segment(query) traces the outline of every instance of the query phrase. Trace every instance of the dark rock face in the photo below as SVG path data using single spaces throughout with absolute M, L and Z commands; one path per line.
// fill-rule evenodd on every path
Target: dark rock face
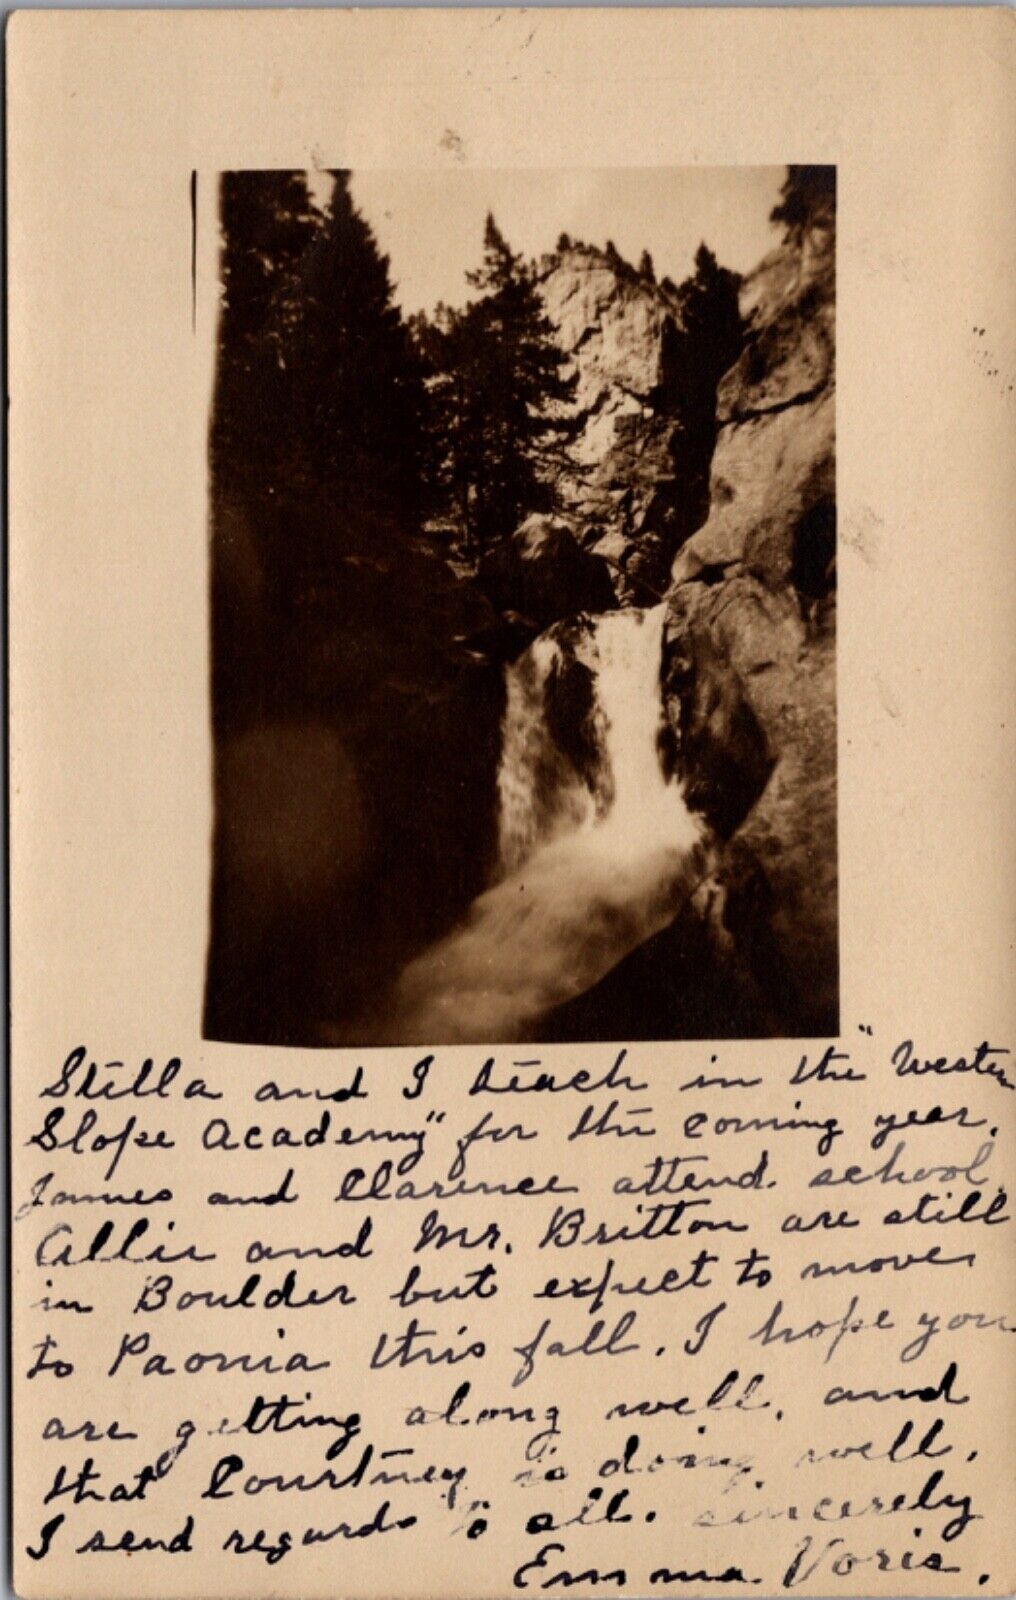
M 550 634 L 561 647 L 552 664 L 544 687 L 544 721 L 552 739 L 594 795 L 601 777 L 599 741 L 595 720 L 596 707 L 593 670 L 576 652 L 576 643 L 592 630 L 588 617 L 581 615 L 556 626 Z
M 534 635 L 563 618 L 582 612 L 600 612 L 616 608 L 617 602 L 608 566 L 602 558 L 581 548 L 564 521 L 535 513 L 527 518 L 511 537 L 501 542 L 480 564 L 479 583 L 500 613 L 516 613 L 533 624 Z
M 676 555 L 669 598 L 669 702 L 703 806 L 728 833 L 732 815 L 723 816 L 729 747 L 744 740 L 744 719 L 721 713 L 725 693 L 733 705 L 741 695 L 764 741 L 772 772 L 757 804 L 735 829 L 716 873 L 695 897 L 694 906 L 736 991 L 730 1004 L 748 1008 L 760 1019 L 756 1031 L 804 1035 L 836 1033 L 838 1026 L 835 669 L 834 252 L 832 237 L 817 229 L 799 244 L 787 244 L 771 254 L 745 283 L 742 305 L 748 327 L 744 350 L 720 383 L 717 404 L 719 430 L 712 466 L 709 517 Z
M 725 841 L 740 827 L 764 790 L 774 767 L 768 744 L 742 684 L 707 629 L 694 627 L 671 631 L 666 643 L 662 683 L 675 737 L 669 763 L 682 785 L 689 808 L 703 816 L 719 839 Z

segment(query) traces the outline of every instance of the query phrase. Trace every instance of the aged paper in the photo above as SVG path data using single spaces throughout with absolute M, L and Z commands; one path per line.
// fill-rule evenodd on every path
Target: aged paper
M 14 1579 L 18 1594 L 44 1597 L 675 1595 L 1004 1595 L 1013 1591 L 1013 809 L 1013 26 L 1007 11 L 19 13 L 8 31 Z

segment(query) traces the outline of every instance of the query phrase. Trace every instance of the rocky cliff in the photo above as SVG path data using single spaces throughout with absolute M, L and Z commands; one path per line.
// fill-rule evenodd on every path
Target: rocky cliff
M 709 462 L 715 438 L 715 384 L 736 346 L 736 327 L 731 327 L 732 279 L 704 252 L 704 274 L 682 290 L 626 264 L 617 254 L 578 244 L 544 258 L 537 272 L 543 305 L 577 381 L 571 409 L 576 431 L 569 450 L 573 470 L 564 473 L 557 487 L 580 543 L 607 562 L 621 603 L 650 604 L 665 591 L 673 553 L 706 515 Z M 715 300 L 705 338 L 691 323 L 701 301 L 712 294 Z
M 562 1038 L 626 1013 L 631 1032 L 829 1034 L 838 1029 L 835 674 L 834 237 L 830 227 L 797 228 L 740 284 L 740 332 L 722 373 L 688 376 L 689 334 L 679 294 L 590 249 L 572 249 L 542 263 L 544 305 L 577 372 L 575 456 L 583 469 L 561 484 L 570 525 L 585 547 L 606 558 L 621 606 L 668 599 L 663 685 L 686 788 L 724 842 L 716 869 L 670 929 L 647 944 L 559 1020 Z M 677 989 L 683 998 L 661 1003 L 660 994 Z
M 709 516 L 675 557 L 670 588 L 666 656 L 672 716 L 688 739 L 709 715 L 693 698 L 696 662 L 707 654 L 719 681 L 736 682 L 764 733 L 774 766 L 761 797 L 731 839 L 718 872 L 696 895 L 695 906 L 739 999 L 757 1014 L 766 1031 L 823 1034 L 838 1032 L 835 666 L 834 243 L 831 231 L 815 227 L 771 253 L 743 284 L 744 346 L 717 389 L 717 440 L 711 468 Z

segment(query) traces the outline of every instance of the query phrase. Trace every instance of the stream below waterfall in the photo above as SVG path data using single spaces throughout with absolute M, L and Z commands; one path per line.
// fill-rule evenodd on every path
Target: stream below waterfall
M 551 627 L 507 670 L 498 789 L 498 861 L 491 886 L 476 898 L 457 927 L 406 965 L 390 997 L 385 1033 L 404 1043 L 509 1042 L 538 1038 L 540 1018 L 592 987 L 633 949 L 667 925 L 704 871 L 704 824 L 687 809 L 679 782 L 666 779 L 661 759 L 661 736 L 665 723 L 661 676 L 665 605 L 644 611 L 628 608 Z

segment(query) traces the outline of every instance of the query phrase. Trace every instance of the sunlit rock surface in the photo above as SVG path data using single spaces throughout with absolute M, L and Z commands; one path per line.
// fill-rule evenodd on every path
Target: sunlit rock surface
M 573 470 L 562 469 L 556 490 L 581 542 L 609 563 L 615 588 L 622 603 L 650 605 L 663 596 L 674 551 L 705 515 L 709 457 L 714 437 L 714 381 L 703 388 L 683 349 L 684 330 L 677 292 L 605 252 L 582 245 L 545 257 L 539 268 L 539 286 L 545 309 L 577 381 L 571 408 L 576 433 L 568 448 Z

